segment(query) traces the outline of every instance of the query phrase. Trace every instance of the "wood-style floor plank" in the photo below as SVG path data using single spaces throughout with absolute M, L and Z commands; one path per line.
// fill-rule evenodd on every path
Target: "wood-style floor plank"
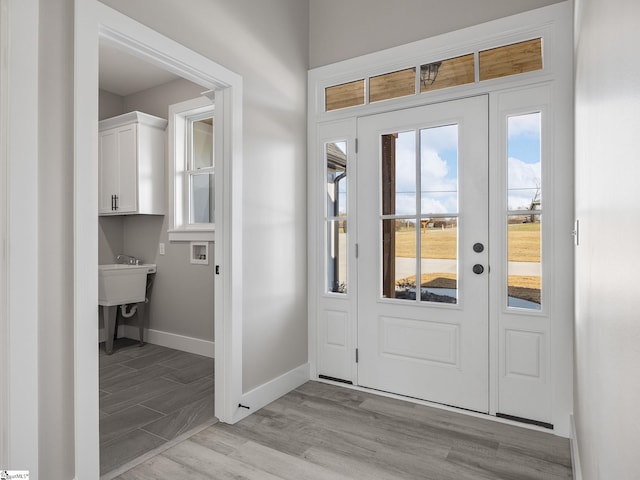
M 347 480 L 568 480 L 572 478 L 568 440 L 553 435 L 463 414 L 378 396 L 369 393 L 316 382 L 309 382 L 235 425 L 215 424 L 160 454 L 172 468 L 165 473 L 159 472 L 157 457 L 134 468 L 119 478 L 123 480 L 139 480 L 145 478 L 170 479 L 180 464 L 191 475 L 201 475 L 205 478 L 218 479 Z M 178 478 L 202 478 L 186 476 Z

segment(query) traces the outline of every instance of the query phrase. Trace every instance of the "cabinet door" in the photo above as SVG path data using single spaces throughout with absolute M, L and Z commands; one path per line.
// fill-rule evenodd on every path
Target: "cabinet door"
M 119 145 L 117 128 L 100 132 L 99 139 L 99 214 L 111 214 L 115 213 L 115 195 L 117 195 L 119 190 L 119 164 L 118 157 Z
M 138 158 L 137 125 L 128 125 L 118 129 L 118 142 L 119 186 L 116 213 L 135 213 L 137 210 L 137 164 Z

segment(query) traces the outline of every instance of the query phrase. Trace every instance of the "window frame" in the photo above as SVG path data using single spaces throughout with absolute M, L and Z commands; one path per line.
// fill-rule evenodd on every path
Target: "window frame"
M 195 170 L 190 169 L 189 161 L 192 149 L 190 144 L 189 127 L 193 122 L 207 118 L 213 118 L 215 123 L 215 106 L 213 100 L 203 94 L 203 96 L 174 104 L 169 106 L 168 133 L 169 172 L 168 179 L 169 224 L 168 233 L 169 241 L 215 241 L 215 223 L 202 223 L 194 224 L 190 223 L 190 178 Z M 218 132 L 214 127 L 214 149 L 217 143 Z M 215 177 L 215 162 L 216 152 L 214 151 L 214 163 L 210 170 Z

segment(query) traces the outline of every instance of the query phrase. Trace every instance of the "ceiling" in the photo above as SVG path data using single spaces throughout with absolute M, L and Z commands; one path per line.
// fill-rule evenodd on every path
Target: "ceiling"
M 99 88 L 120 96 L 125 96 L 167 83 L 180 77 L 131 55 L 105 42 L 100 42 L 99 49 Z

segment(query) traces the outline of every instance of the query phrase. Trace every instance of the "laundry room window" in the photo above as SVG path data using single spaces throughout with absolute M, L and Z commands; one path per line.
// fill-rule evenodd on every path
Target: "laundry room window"
M 215 125 L 214 106 L 209 98 L 202 97 L 169 106 L 169 162 L 172 173 L 170 177 L 169 196 L 173 204 L 170 221 L 169 239 L 189 241 L 208 240 L 212 241 L 215 228 Z
M 190 117 L 187 122 L 187 130 L 186 134 L 187 142 L 187 164 L 186 177 L 188 193 L 189 225 L 214 224 L 214 160 L 213 137 L 213 117 L 212 112 L 204 112 L 203 116 Z

